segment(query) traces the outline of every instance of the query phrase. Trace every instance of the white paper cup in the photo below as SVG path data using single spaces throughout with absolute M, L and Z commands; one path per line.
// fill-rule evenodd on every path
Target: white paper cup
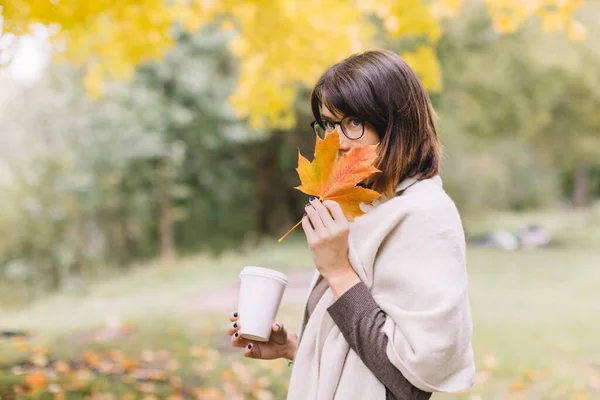
M 268 341 L 271 334 L 271 326 L 274 321 L 286 287 L 288 282 L 287 276 L 279 271 L 255 266 L 247 266 L 240 272 L 240 289 L 238 303 L 238 309 L 240 317 L 239 321 L 241 326 L 241 336 L 246 339 L 262 342 Z

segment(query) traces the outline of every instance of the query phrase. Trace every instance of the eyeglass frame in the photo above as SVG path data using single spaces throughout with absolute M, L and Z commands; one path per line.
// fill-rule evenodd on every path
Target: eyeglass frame
M 341 132 L 350 140 L 359 140 L 364 136 L 365 132 L 365 125 L 366 121 L 361 120 L 358 118 L 351 116 L 347 116 L 338 121 L 330 121 L 328 120 L 329 123 L 333 124 L 334 128 L 332 131 L 335 130 L 335 126 L 339 124 Z M 362 132 L 360 136 L 356 138 L 350 138 L 346 133 L 344 130 L 342 123 L 346 118 L 353 118 L 361 121 L 362 125 Z M 325 128 L 316 120 L 312 121 L 310 125 L 314 132 L 316 136 L 320 138 L 319 134 L 316 132 L 315 127 L 316 124 L 320 125 L 322 129 L 326 132 Z

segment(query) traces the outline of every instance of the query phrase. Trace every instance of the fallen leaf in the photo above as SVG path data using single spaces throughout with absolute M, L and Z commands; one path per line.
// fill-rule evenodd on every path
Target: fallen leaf
M 475 379 L 474 377 L 475 384 L 482 385 L 484 384 L 489 380 L 490 376 L 490 372 L 488 371 L 480 371 L 475 374 Z
M 17 350 L 21 352 L 27 352 L 28 350 L 28 343 L 26 339 L 22 337 L 17 337 L 13 339 L 13 342 Z
M 36 392 L 40 391 L 46 387 L 48 381 L 46 375 L 42 372 L 33 372 L 25 376 L 25 380 L 31 392 Z
M 101 358 L 99 354 L 93 351 L 87 350 L 89 351 L 84 351 L 82 354 L 82 358 L 86 364 L 87 363 L 90 366 L 94 367 L 98 367 L 99 366 L 101 362 Z
M 122 369 L 126 372 L 130 372 L 136 368 L 138 367 L 138 363 L 136 362 L 132 359 L 127 357 L 123 357 L 120 361 L 120 365 Z
M 591 376 L 589 379 L 588 384 L 590 387 L 596 390 L 600 390 L 600 377 Z
M 533 381 L 537 379 L 538 374 L 534 371 L 528 370 L 523 375 L 523 379 L 526 381 Z
M 142 382 L 137 385 L 137 390 L 142 393 L 154 393 L 156 389 L 155 384 L 150 382 Z
M 169 360 L 165 368 L 172 371 L 175 370 L 177 370 L 179 367 L 179 363 L 177 360 L 173 359 Z
M 569 397 L 569 400 L 589 400 L 590 398 L 585 394 L 576 394 Z
M 177 376 L 171 376 L 169 379 L 169 384 L 172 391 L 176 393 L 180 393 L 182 391 L 183 385 L 183 381 L 181 377 Z
M 525 385 L 526 384 L 522 381 L 524 380 L 515 380 L 511 385 L 511 389 L 515 391 L 519 391 L 524 389 Z
M 267 390 L 262 389 L 254 393 L 254 396 L 259 400 L 271 400 L 275 399 L 273 393 Z
M 30 351 L 32 354 L 41 355 L 47 355 L 48 353 L 48 348 L 44 346 L 38 345 L 37 346 L 33 346 Z
M 156 358 L 153 350 L 145 349 L 146 350 L 142 350 L 140 357 L 141 361 L 149 363 L 153 362 L 155 359 Z
M 221 375 L 221 379 L 225 381 L 231 381 L 234 379 L 234 375 L 232 370 L 228 369 L 226 369 L 222 371 Z
M 206 400 L 219 400 L 224 399 L 222 392 L 215 388 L 196 388 L 198 389 L 194 389 L 194 393 L 197 399 Z
M 30 358 L 31 363 L 34 365 L 39 367 L 43 367 L 47 366 L 49 362 L 48 357 L 44 354 L 32 354 Z
M 190 348 L 190 355 L 194 356 L 195 357 L 200 357 L 205 355 L 206 353 L 206 349 L 203 347 L 198 345 Z
M 69 372 L 70 368 L 69 364 L 65 361 L 61 360 L 54 362 L 52 366 L 54 370 L 58 373 L 65 373 Z
M 53 383 L 51 384 L 49 384 L 47 390 L 50 393 L 55 393 L 57 394 L 62 393 L 63 390 L 62 389 L 59 384 Z
M 483 359 L 483 365 L 486 370 L 492 370 L 496 368 L 498 364 L 497 358 L 492 355 L 486 355 Z

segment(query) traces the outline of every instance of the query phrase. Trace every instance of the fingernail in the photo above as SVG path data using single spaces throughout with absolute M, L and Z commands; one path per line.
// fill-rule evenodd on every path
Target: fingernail
M 313 201 L 314 200 L 318 198 L 315 196 L 310 196 L 309 199 L 309 201 Z
M 232 327 L 237 328 L 237 322 L 232 325 L 234 326 Z
M 303 215 L 303 216 L 307 216 L 307 215 L 306 211 Z
M 277 328 L 278 326 L 278 331 L 281 330 L 281 327 L 279 323 L 276 323 Z
M 308 203 L 304 206 L 307 207 L 311 206 L 310 205 L 310 203 Z
M 250 350 L 252 349 L 252 344 L 248 344 L 247 348 Z
M 234 336 L 237 338 L 239 335 L 237 331 Z
M 238 314 L 238 312 L 235 312 L 233 315 L 234 318 L 237 318 Z

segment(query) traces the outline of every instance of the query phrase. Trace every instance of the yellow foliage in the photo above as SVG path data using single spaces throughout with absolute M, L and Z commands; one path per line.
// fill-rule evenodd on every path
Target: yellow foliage
M 542 28 L 545 32 L 555 32 L 564 31 L 568 26 L 570 30 L 568 35 L 571 40 L 582 40 L 585 36 L 585 30 L 580 28 L 580 25 L 576 25 L 572 18 L 574 13 L 578 7 L 582 5 L 583 0 L 530 0 L 526 1 L 518 0 L 485 0 L 488 7 L 489 12 L 492 17 L 494 26 L 499 33 L 511 33 L 515 31 L 528 19 L 533 17 L 537 17 L 541 20 Z
M 216 22 L 223 30 L 237 34 L 230 44 L 231 53 L 240 59 L 239 83 L 230 100 L 240 118 L 247 118 L 253 128 L 290 128 L 295 122 L 293 107 L 299 85 L 312 86 L 325 68 L 353 53 L 372 47 L 376 28 L 371 17 L 378 16 L 389 38 L 419 37 L 426 43 L 403 55 L 418 73 L 429 90 L 436 91 L 442 89 L 442 75 L 435 51 L 435 46 L 442 34 L 441 19 L 458 17 L 465 0 L 318 0 L 314 1 L 288 0 L 257 1 L 253 0 L 133 0 L 118 2 L 111 0 L 82 1 L 78 0 L 11 0 L 3 4 L 4 30 L 20 34 L 27 33 L 33 23 L 59 26 L 52 38 L 54 43 L 67 45 L 59 58 L 85 68 L 84 85 L 92 97 L 102 96 L 104 80 L 108 78 L 125 79 L 131 77 L 136 66 L 144 62 L 161 58 L 175 45 L 171 32 L 173 24 L 178 23 L 187 31 L 195 31 L 205 25 Z M 566 31 L 570 40 L 584 40 L 586 28 L 572 18 L 582 0 L 485 0 L 495 27 L 500 33 L 513 33 L 530 17 L 540 17 L 544 31 Z
M 104 73 L 101 65 L 97 63 L 93 63 L 88 69 L 86 74 L 83 79 L 83 84 L 87 91 L 89 95 L 93 98 L 98 98 L 103 94 L 104 90 Z
M 457 18 L 462 10 L 464 4 L 464 0 L 434 0 L 431 5 L 431 11 L 433 15 L 437 18 Z
M 419 74 L 425 87 L 433 91 L 441 91 L 443 86 L 441 68 L 433 47 L 429 46 L 421 46 L 413 53 L 404 53 L 401 55 L 416 73 Z

